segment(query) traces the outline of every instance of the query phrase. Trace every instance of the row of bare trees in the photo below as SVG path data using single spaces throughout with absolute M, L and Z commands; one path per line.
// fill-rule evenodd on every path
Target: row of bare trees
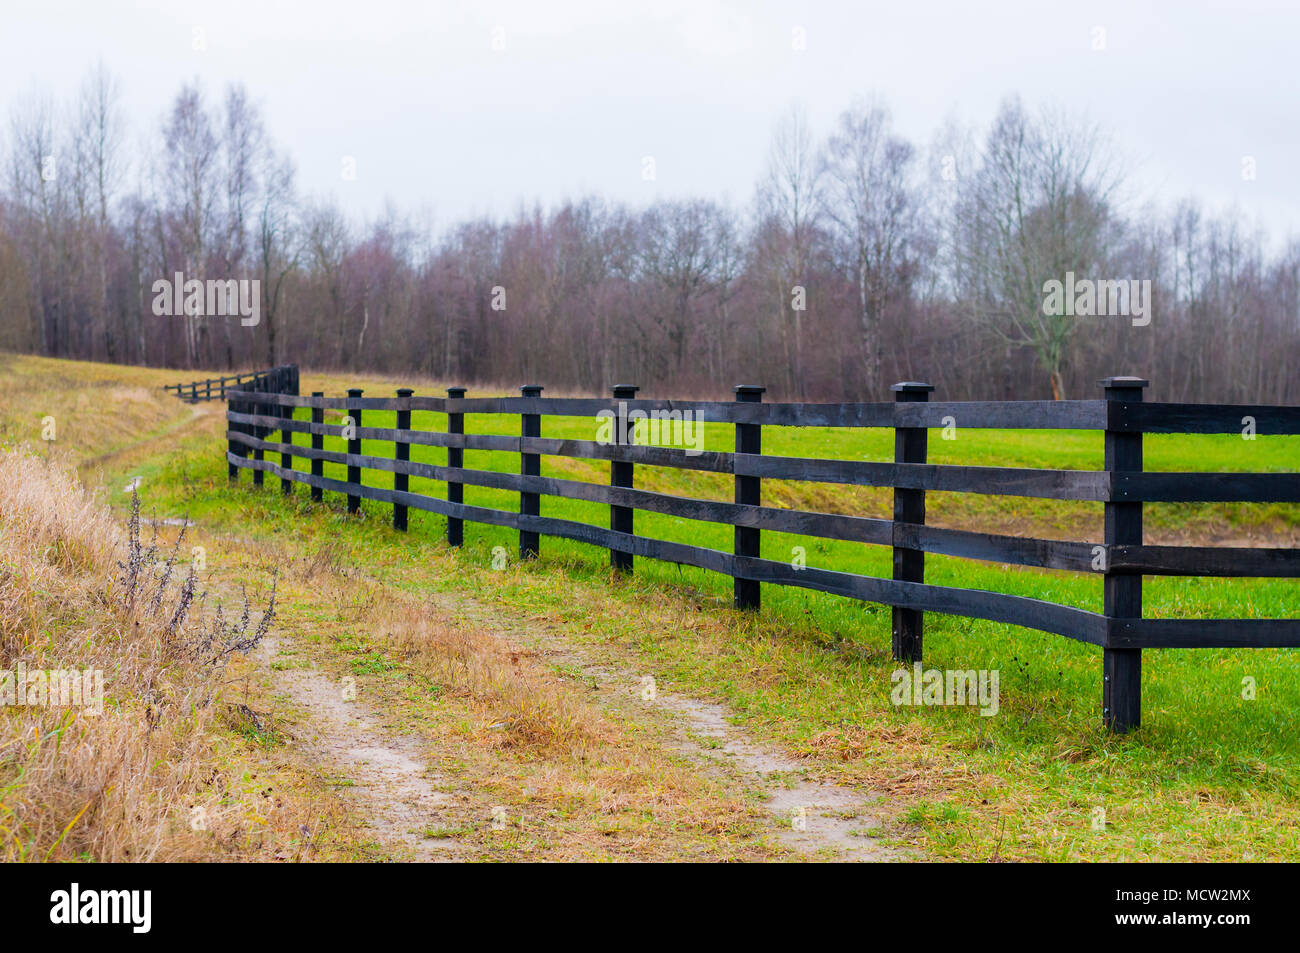
M 0 348 L 63 356 L 206 369 L 296 362 L 311 367 L 427 375 L 448 381 L 508 385 L 536 381 L 560 390 L 603 391 L 614 382 L 640 383 L 648 394 L 720 393 L 739 382 L 766 384 L 775 398 L 881 399 L 894 379 L 929 379 L 949 398 L 1090 397 L 1098 377 L 1120 372 L 1151 376 L 1162 398 L 1300 402 L 1300 241 L 1275 250 L 1235 215 L 1208 216 L 1190 199 L 1171 209 L 1127 208 L 1115 156 L 1099 129 L 1057 110 L 1031 110 L 1010 97 L 984 132 L 948 125 L 924 149 L 897 134 L 885 103 L 867 98 L 850 105 L 822 139 L 797 107 L 779 121 L 752 204 L 737 209 L 705 199 L 659 202 L 640 209 L 591 197 L 453 224 L 435 233 L 391 209 L 371 222 L 353 222 L 332 202 L 298 194 L 292 162 L 274 146 L 252 97 L 238 85 L 211 99 L 197 84 L 184 86 L 141 148 L 130 151 L 115 78 L 99 66 L 71 104 L 31 94 L 15 104 L 4 146 L 5 174 L 0 195 Z M 153 314 L 153 282 L 175 276 L 258 280 L 261 323 L 243 328 L 237 318 Z M 1151 281 L 1150 324 L 1136 325 L 1125 316 L 1088 317 L 1045 310 L 1045 283 L 1066 276 Z

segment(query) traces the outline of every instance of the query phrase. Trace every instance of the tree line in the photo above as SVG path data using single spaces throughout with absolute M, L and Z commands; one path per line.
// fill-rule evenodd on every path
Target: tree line
M 658 201 L 640 208 L 591 196 L 433 227 L 391 208 L 367 222 L 352 221 L 333 200 L 301 194 L 292 159 L 277 147 L 251 94 L 238 84 L 212 96 L 197 83 L 185 84 L 137 149 L 122 113 L 118 80 L 102 64 L 91 71 L 70 103 L 33 93 L 14 102 L 3 147 L 4 172 L 0 203 L 0 348 L 55 356 L 209 370 L 295 362 L 310 368 L 414 374 L 479 386 L 543 382 L 551 391 L 604 392 L 613 383 L 638 383 L 647 395 L 717 395 L 738 383 L 764 384 L 772 399 L 885 400 L 893 380 L 929 380 L 946 399 L 1097 397 L 1096 378 L 1120 372 L 1148 376 L 1164 399 L 1300 403 L 1300 240 L 1276 250 L 1236 213 L 1208 214 L 1193 197 L 1166 208 L 1125 196 L 1124 170 L 1101 129 L 1078 117 L 1009 97 L 985 130 L 948 123 L 923 145 L 899 136 L 887 105 L 872 97 L 856 100 L 820 137 L 797 106 L 778 121 L 752 201 L 736 207 L 705 198 Z M 237 318 L 154 313 L 155 282 L 177 275 L 202 279 L 255 279 L 259 285 L 259 323 L 245 328 Z M 1046 285 L 1068 277 L 1098 283 L 1103 314 L 1047 306 Z M 1135 303 L 1122 292 L 1131 282 L 1148 282 L 1149 323 L 1114 313 Z

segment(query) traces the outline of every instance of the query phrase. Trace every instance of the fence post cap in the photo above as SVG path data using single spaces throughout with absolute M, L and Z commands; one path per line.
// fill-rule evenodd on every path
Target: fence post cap
M 739 395 L 761 395 L 766 391 L 766 387 L 755 385 L 737 385 L 734 389 L 735 393 Z
M 363 389 L 359 388 L 349 388 L 347 392 L 349 397 L 360 397 L 363 393 Z
M 1098 381 L 1099 385 L 1107 389 L 1114 388 L 1128 388 L 1139 389 L 1148 387 L 1150 382 L 1148 380 L 1133 376 L 1113 376 L 1102 379 Z
M 536 397 L 540 395 L 544 388 L 543 385 L 523 385 L 520 389 L 522 397 Z
M 396 391 L 398 397 L 409 397 L 413 395 L 414 391 L 410 388 L 397 388 Z
M 935 391 L 935 386 L 924 382 L 909 381 L 897 382 L 891 386 L 891 390 L 896 393 L 929 393 Z
M 454 399 L 463 398 L 467 392 L 467 388 L 458 386 L 446 388 L 448 396 Z
M 311 397 L 323 397 L 325 392 L 321 391 L 315 391 L 311 393 Z
M 639 385 L 633 385 L 621 384 L 612 386 L 613 397 L 633 397 L 640 389 Z

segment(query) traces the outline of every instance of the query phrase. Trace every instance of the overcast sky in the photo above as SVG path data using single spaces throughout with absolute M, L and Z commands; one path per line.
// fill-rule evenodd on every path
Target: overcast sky
M 523 200 L 548 203 L 590 191 L 638 204 L 654 198 L 694 195 L 748 203 L 777 117 L 793 100 L 804 103 L 819 135 L 855 96 L 879 92 L 893 110 L 898 130 L 923 147 L 949 115 L 984 128 L 1003 97 L 1017 91 L 1031 104 L 1051 101 L 1103 124 L 1131 164 L 1129 193 L 1165 201 L 1195 193 L 1211 208 L 1237 207 L 1275 239 L 1300 234 L 1300 5 L 1292 3 L 978 3 L 954 2 L 731 3 L 691 0 L 460 3 L 320 0 L 299 5 L 274 2 L 9 2 L 5 4 L 0 100 L 6 107 L 33 86 L 71 95 L 88 67 L 101 59 L 119 76 L 134 136 L 152 135 L 181 82 L 198 77 L 213 100 L 230 81 L 243 81 L 265 110 L 270 132 L 297 162 L 302 191 L 333 194 L 356 215 L 374 216 L 388 199 L 404 211 L 429 210 L 439 225 L 477 211 L 507 215 Z M 355 158 L 355 180 L 343 179 L 344 156 Z M 641 175 L 645 156 L 655 159 L 655 181 Z M 1246 156 L 1253 157 L 1256 178 L 1242 177 Z

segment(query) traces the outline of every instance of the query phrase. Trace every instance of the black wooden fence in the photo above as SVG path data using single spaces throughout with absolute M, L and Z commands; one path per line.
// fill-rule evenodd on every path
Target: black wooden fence
M 282 365 L 270 369 L 247 372 L 234 375 L 163 386 L 165 391 L 174 391 L 178 397 L 189 403 L 214 400 L 225 400 L 228 391 L 265 391 L 298 394 L 298 367 L 294 365 Z
M 417 397 L 405 388 L 394 398 L 368 398 L 358 389 L 343 397 L 243 391 L 229 393 L 227 458 L 231 480 L 247 467 L 260 485 L 264 471 L 280 477 L 285 494 L 296 481 L 309 485 L 315 501 L 327 490 L 346 495 L 352 513 L 364 498 L 393 505 L 393 526 L 405 530 L 408 506 L 446 516 L 448 542 L 461 544 L 464 520 L 518 529 L 521 556 L 536 557 L 543 534 L 608 548 L 613 567 L 630 572 L 635 555 L 732 575 L 736 607 L 758 609 L 762 582 L 801 587 L 893 606 L 893 654 L 901 662 L 921 660 L 924 611 L 932 611 L 1029 627 L 1097 645 L 1103 650 L 1103 721 L 1119 733 L 1140 724 L 1141 653 L 1144 648 L 1300 647 L 1300 619 L 1143 619 L 1142 576 L 1300 577 L 1300 549 L 1145 545 L 1142 535 L 1144 502 L 1300 502 L 1300 473 L 1145 473 L 1142 456 L 1144 433 L 1240 434 L 1249 416 L 1258 434 L 1300 434 L 1300 407 L 1143 403 L 1144 380 L 1119 377 L 1104 379 L 1105 400 L 985 402 L 929 402 L 931 385 L 897 383 L 894 403 L 763 403 L 760 387 L 737 387 L 735 402 L 636 400 L 634 387 L 615 387 L 611 399 L 541 398 L 541 386 L 524 387 L 520 398 L 465 398 L 465 388 L 451 388 L 447 397 Z M 1103 502 L 1105 515 L 1105 544 L 987 534 L 925 525 L 926 490 Z M 952 425 L 968 429 L 1064 429 L 1104 431 L 1105 469 L 1094 471 L 927 464 L 927 429 Z M 1099 613 L 1022 596 L 924 583 L 925 553 L 1104 575 L 1104 612 Z M 768 456 L 762 453 L 762 426 L 894 428 L 894 463 Z M 808 567 L 759 557 L 762 530 L 893 547 L 892 580 Z M 893 520 L 765 507 L 760 503 L 764 478 L 894 488 Z M 735 453 L 701 452 L 632 443 L 630 418 L 637 412 L 661 415 L 687 411 L 735 426 Z M 736 502 L 691 499 L 633 488 L 635 464 L 732 474 Z M 637 509 L 734 526 L 733 553 L 637 536 L 633 529 Z M 610 442 L 542 437 L 543 416 L 592 417 L 602 410 L 619 415 Z M 542 454 L 611 461 L 610 486 L 539 476 Z M 610 528 L 540 515 L 543 495 L 609 504 Z M 464 414 L 520 414 L 521 437 L 464 433 Z M 519 513 L 463 504 L 466 484 L 520 492 Z M 465 449 L 519 453 L 520 474 L 463 469 Z M 412 410 L 447 413 L 447 432 L 410 430 Z M 446 466 L 409 461 L 411 444 L 448 448 Z M 411 475 L 447 483 L 446 500 L 408 492 Z M 365 411 L 397 412 L 396 429 L 361 426 Z M 360 485 L 363 468 L 393 473 L 393 489 Z M 395 443 L 393 458 L 361 454 L 362 440 Z M 346 481 L 322 476 L 325 460 L 348 466 Z M 325 451 L 324 435 L 347 437 L 347 452 Z M 324 424 L 324 410 L 344 411 L 351 419 L 342 426 Z M 311 447 L 291 443 L 293 433 L 311 434 Z M 293 468 L 294 456 L 310 461 L 311 473 Z M 297 408 L 310 408 L 311 421 L 294 418 Z M 263 455 L 280 453 L 278 465 Z

